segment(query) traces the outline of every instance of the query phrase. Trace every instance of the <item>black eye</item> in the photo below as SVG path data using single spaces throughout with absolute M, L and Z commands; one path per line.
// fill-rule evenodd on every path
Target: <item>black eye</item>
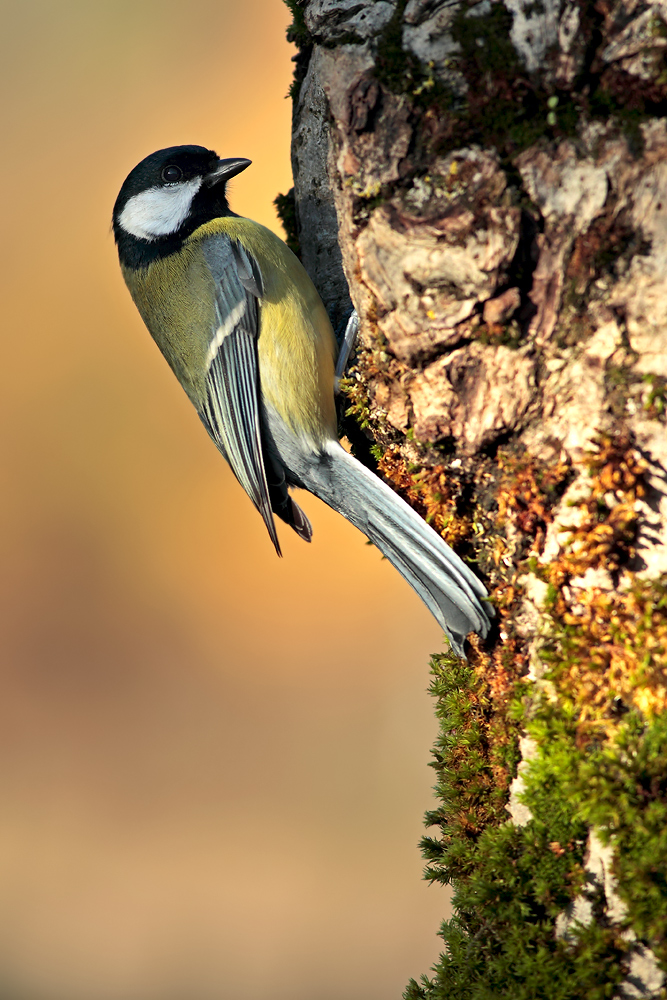
M 182 170 L 177 165 L 168 165 L 163 169 L 161 174 L 162 180 L 166 183 L 176 183 L 182 178 L 183 174 Z

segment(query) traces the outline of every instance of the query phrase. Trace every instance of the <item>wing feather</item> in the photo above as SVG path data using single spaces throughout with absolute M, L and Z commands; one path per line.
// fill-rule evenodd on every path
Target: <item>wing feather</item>
M 257 293 L 261 291 L 261 272 L 256 262 L 240 247 L 227 236 L 217 235 L 206 240 L 203 246 L 204 255 L 214 280 L 216 293 L 216 328 L 212 330 L 207 359 L 206 399 L 200 415 L 212 438 L 229 463 L 236 477 L 262 516 L 277 553 L 281 553 L 272 511 L 262 446 L 260 413 L 257 338 L 259 334 L 259 303 Z

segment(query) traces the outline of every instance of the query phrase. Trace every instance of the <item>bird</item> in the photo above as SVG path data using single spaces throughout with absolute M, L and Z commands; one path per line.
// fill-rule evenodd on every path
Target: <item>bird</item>
M 295 487 L 314 494 L 360 529 L 416 591 L 444 631 L 456 656 L 465 657 L 464 640 L 471 631 L 486 637 L 494 613 L 483 583 L 430 525 L 388 485 L 343 448 L 338 438 L 334 391 L 337 344 L 327 312 L 304 266 L 277 235 L 262 225 L 232 212 L 227 199 L 227 183 L 252 163 L 247 158 L 220 158 L 214 151 L 198 145 L 178 145 L 156 151 L 143 159 L 124 180 L 114 206 L 112 224 L 123 278 L 145 324 L 195 408 L 205 428 L 264 521 L 278 556 L 281 552 L 274 514 L 306 541 L 312 540 L 312 525 L 289 491 Z

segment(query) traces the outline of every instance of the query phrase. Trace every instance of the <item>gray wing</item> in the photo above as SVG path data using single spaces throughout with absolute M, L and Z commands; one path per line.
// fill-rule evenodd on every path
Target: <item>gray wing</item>
M 261 273 L 256 261 L 240 245 L 224 235 L 217 235 L 206 240 L 203 245 L 203 253 L 215 282 L 216 327 L 210 343 L 207 359 L 206 399 L 200 415 L 212 438 L 229 463 L 236 477 L 262 516 L 277 552 L 281 555 L 270 499 L 261 440 L 257 340 L 259 332 L 259 301 L 263 292 Z

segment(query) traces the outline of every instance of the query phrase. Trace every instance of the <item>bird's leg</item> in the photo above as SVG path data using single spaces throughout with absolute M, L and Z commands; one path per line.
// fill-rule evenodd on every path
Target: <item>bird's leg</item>
M 355 344 L 359 328 L 359 318 L 355 309 L 353 309 L 348 319 L 335 370 L 334 391 L 336 395 L 339 393 L 339 384 L 347 366 L 348 361 Z

